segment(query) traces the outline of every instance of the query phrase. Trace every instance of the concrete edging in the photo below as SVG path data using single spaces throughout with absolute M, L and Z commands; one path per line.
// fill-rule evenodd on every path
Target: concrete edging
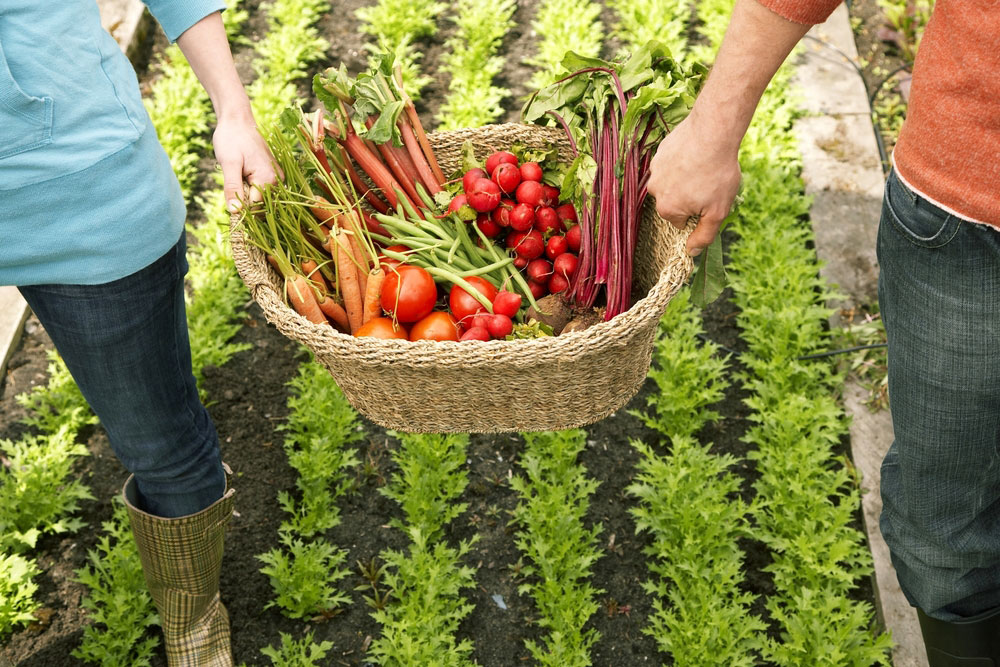
M 803 43 L 804 51 L 797 64 L 796 83 L 803 95 L 802 104 L 808 115 L 796 121 L 795 130 L 803 157 L 803 177 L 806 193 L 814 197 L 810 211 L 819 259 L 824 263 L 821 274 L 842 296 L 830 306 L 837 308 L 876 303 L 878 269 L 875 247 L 884 181 L 866 88 L 854 65 L 858 56 L 847 7 L 842 3 L 826 23 L 814 26 Z M 875 593 L 880 618 L 891 633 L 895 644 L 892 656 L 894 667 L 928 667 L 916 613 L 902 594 L 879 527 L 881 500 L 879 493 L 880 463 L 893 439 L 891 417 L 886 409 L 873 414 L 864 404 L 865 390 L 851 379 L 845 387 L 844 406 L 851 418 L 850 435 L 853 463 L 861 475 L 861 496 L 865 528 L 873 557 Z

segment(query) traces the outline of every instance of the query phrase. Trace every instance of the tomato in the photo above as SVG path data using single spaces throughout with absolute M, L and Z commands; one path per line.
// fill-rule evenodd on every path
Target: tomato
M 399 339 L 406 340 L 408 336 L 405 328 L 393 322 L 390 318 L 382 317 L 378 317 L 359 327 L 354 335 L 358 337 L 372 337 L 384 339 Z
M 378 258 L 380 266 L 386 273 L 390 272 L 392 268 L 400 265 L 402 263 L 399 260 L 381 255 Z M 399 253 L 408 253 L 412 250 L 407 246 L 399 244 L 390 246 L 385 249 Z
M 380 299 L 382 307 L 388 315 L 394 315 L 399 322 L 409 323 L 418 321 L 432 311 L 437 299 L 437 289 L 432 276 L 423 268 L 411 265 L 401 265 L 387 272 L 382 287 Z
M 448 340 L 457 341 L 459 337 L 459 329 L 455 320 L 449 313 L 442 311 L 434 311 L 417 322 L 411 327 L 409 340 L 413 341 L 420 340 L 427 340 L 444 341 Z
M 455 284 L 451 289 L 449 296 L 449 308 L 453 316 L 460 321 L 465 321 L 477 313 L 487 310 L 472 294 Z M 497 294 L 497 289 L 486 280 L 478 276 L 470 276 L 465 279 L 470 284 L 491 303 Z

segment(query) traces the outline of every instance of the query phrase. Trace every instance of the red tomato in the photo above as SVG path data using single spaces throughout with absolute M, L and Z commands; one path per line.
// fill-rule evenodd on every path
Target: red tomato
M 399 322 L 409 323 L 418 321 L 431 312 L 437 299 L 437 289 L 432 276 L 423 268 L 411 265 L 401 265 L 387 272 L 382 287 L 380 299 L 383 310 L 390 315 L 394 315 Z
M 400 265 L 401 261 L 382 255 L 378 256 L 380 267 L 388 274 L 392 268 Z M 404 245 L 393 245 L 387 247 L 386 250 L 388 250 L 400 253 L 408 253 L 412 250 Z
M 410 331 L 409 340 L 414 341 L 418 340 L 455 341 L 459 340 L 459 328 L 453 317 L 449 313 L 442 311 L 436 311 L 429 314 L 414 324 Z
M 449 308 L 453 316 L 460 321 L 464 321 L 479 312 L 486 311 L 485 307 L 467 291 L 455 284 L 451 289 L 449 296 Z M 465 279 L 481 294 L 491 303 L 497 294 L 497 289 L 486 280 L 478 276 L 471 276 Z
M 393 322 L 390 318 L 382 317 L 378 317 L 359 327 L 354 335 L 357 337 L 373 337 L 383 339 L 399 339 L 406 340 L 408 336 L 405 328 Z

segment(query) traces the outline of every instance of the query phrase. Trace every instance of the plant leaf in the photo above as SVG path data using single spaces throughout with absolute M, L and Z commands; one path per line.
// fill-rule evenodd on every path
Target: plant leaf
M 716 300 L 725 288 L 727 280 L 723 260 L 721 234 L 719 234 L 707 248 L 703 251 L 698 259 L 698 265 L 691 284 L 691 299 L 693 304 L 702 309 Z

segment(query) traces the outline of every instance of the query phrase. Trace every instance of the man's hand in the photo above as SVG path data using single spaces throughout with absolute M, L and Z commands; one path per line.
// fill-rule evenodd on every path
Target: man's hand
M 731 208 L 740 187 L 740 169 L 737 159 L 737 149 L 720 145 L 717 137 L 707 136 L 699 126 L 697 119 L 689 116 L 664 138 L 651 162 L 648 192 L 656 199 L 656 209 L 660 216 L 682 230 L 692 217 L 697 218 L 697 225 L 687 241 L 688 255 L 696 256 L 710 245 Z

